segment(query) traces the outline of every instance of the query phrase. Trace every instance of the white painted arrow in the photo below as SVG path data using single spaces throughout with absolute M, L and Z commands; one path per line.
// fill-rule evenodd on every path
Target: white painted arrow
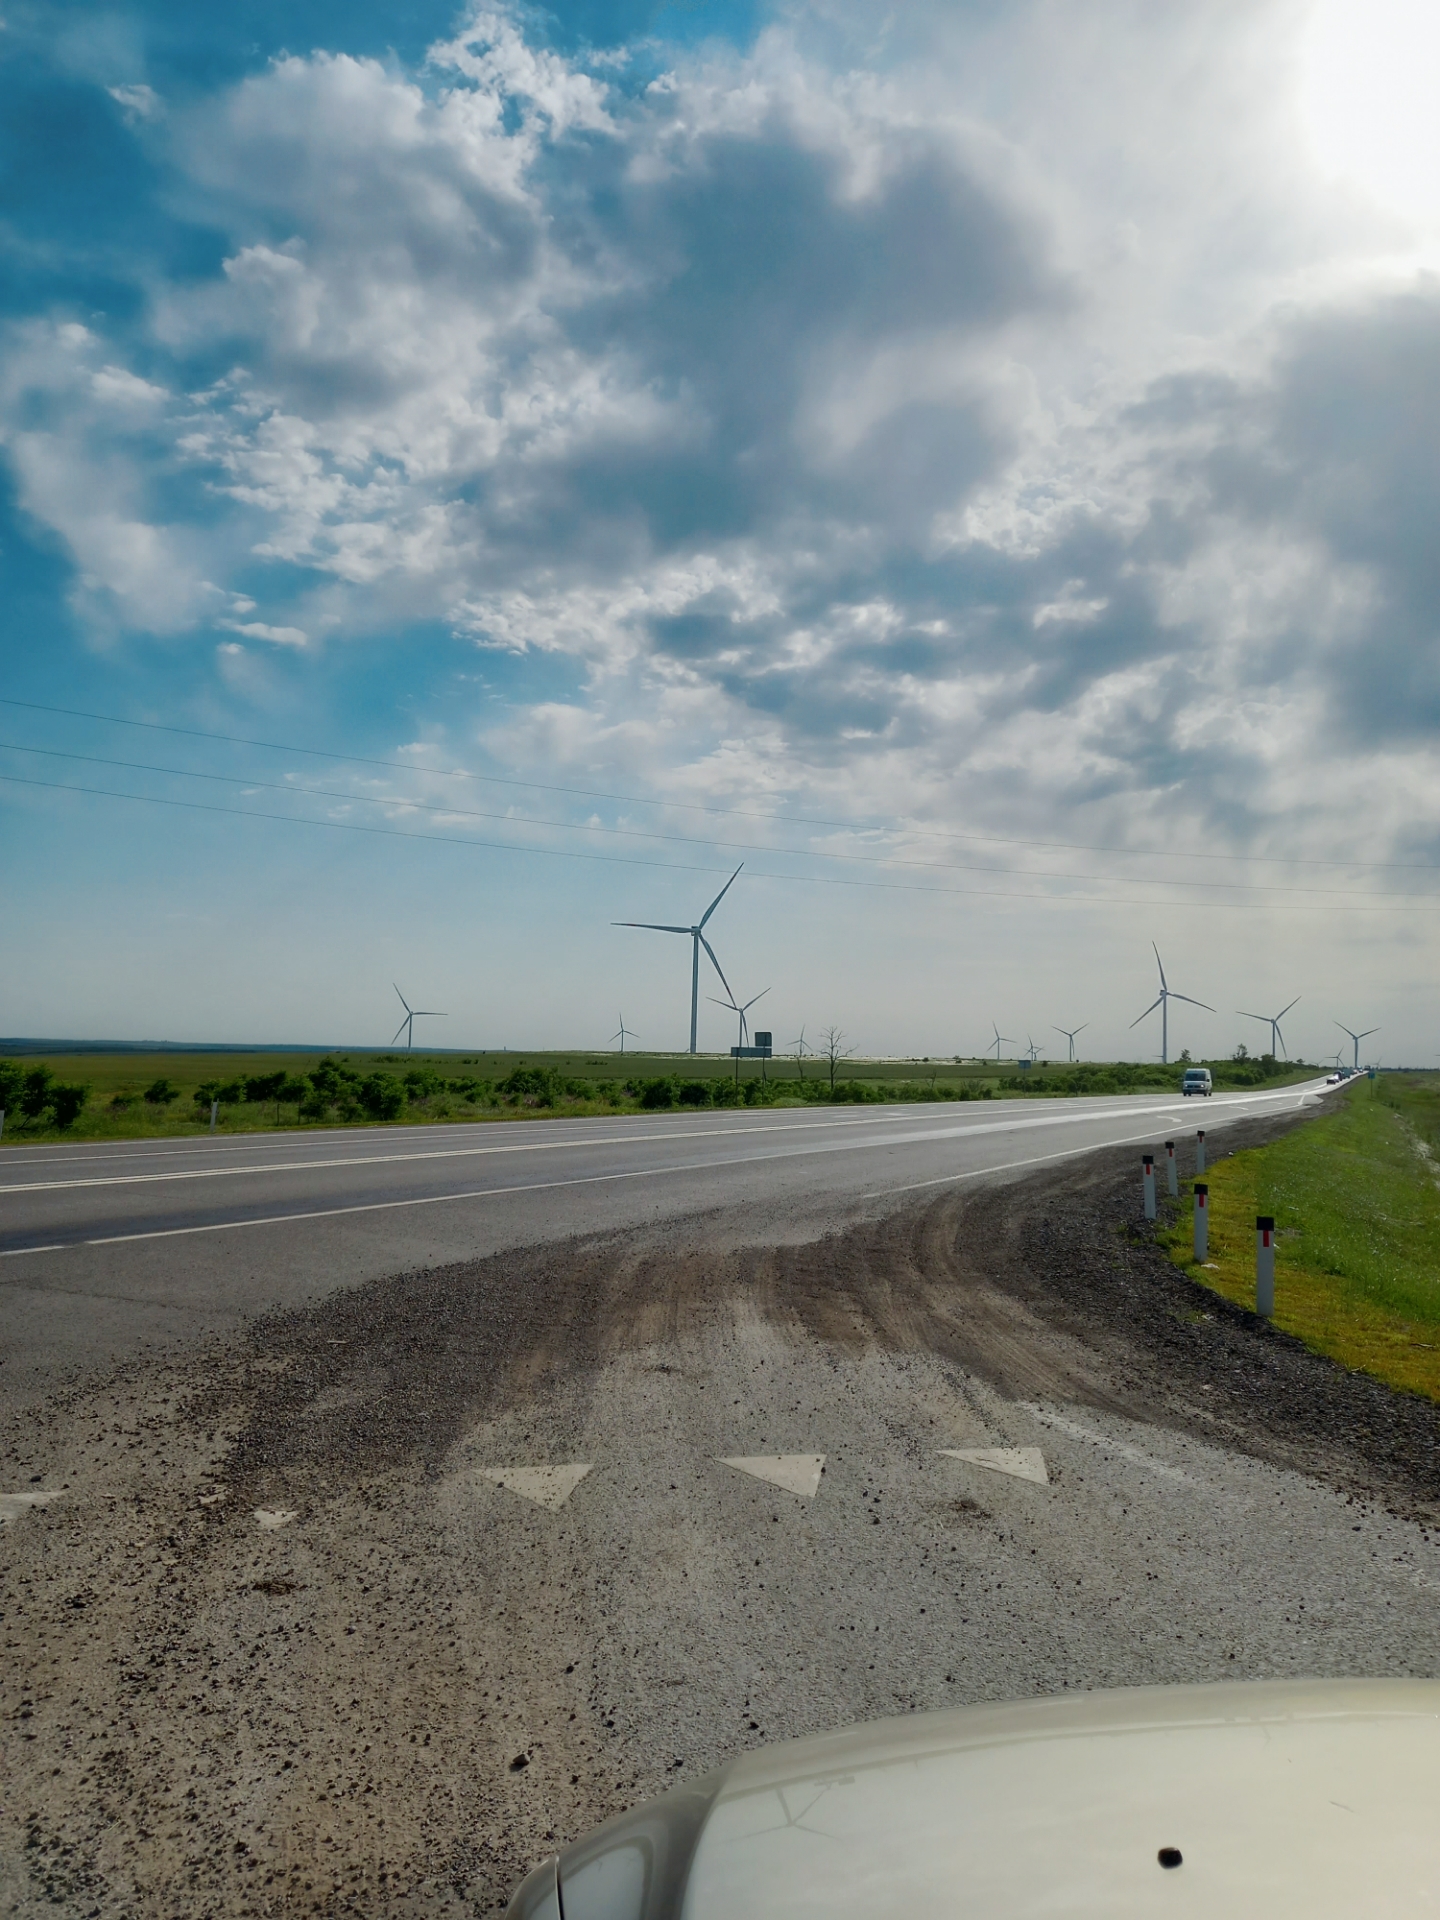
M 984 1448 L 980 1449 L 938 1449 L 943 1456 L 963 1461 L 986 1470 L 1010 1475 L 1041 1484 L 1049 1484 L 1049 1478 L 1041 1450 L 1037 1448 Z
M 580 1483 L 592 1470 L 592 1464 L 570 1463 L 561 1465 L 529 1467 L 519 1466 L 482 1469 L 482 1477 L 553 1512 L 563 1506 Z
M 793 1455 L 722 1457 L 721 1463 L 805 1498 L 813 1498 L 817 1492 L 826 1456 L 822 1454 L 798 1454 Z

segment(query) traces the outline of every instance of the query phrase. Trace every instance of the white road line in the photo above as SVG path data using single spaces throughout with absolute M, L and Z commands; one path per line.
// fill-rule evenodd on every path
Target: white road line
M 919 1190 L 943 1184 L 952 1184 L 988 1175 L 1046 1164 L 1092 1151 L 1102 1151 L 1116 1146 L 1143 1142 L 1154 1138 L 1153 1127 L 1140 1132 L 1080 1147 L 1067 1148 L 1054 1153 L 1026 1158 L 1002 1164 L 967 1170 L 919 1182 L 869 1191 L 858 1196 L 862 1200 L 876 1199 Z M 1274 1099 L 1276 1095 L 1255 1097 Z
M 593 1137 L 444 1148 L 407 1153 L 349 1155 L 336 1158 L 267 1163 L 238 1167 L 215 1167 L 49 1181 L 0 1184 L 0 1196 L 182 1181 L 271 1175 L 300 1171 L 327 1170 L 452 1159 L 560 1151 L 611 1144 L 626 1145 L 818 1131 L 870 1125 L 869 1117 L 855 1116 L 836 1120 L 698 1129 L 679 1134 L 671 1132 L 609 1136 L 597 1142 Z M 887 1145 L 1018 1132 L 1052 1126 L 1084 1124 L 1104 1116 L 1093 1110 L 960 1126 L 933 1127 L 888 1138 Z M 1281 1098 L 1278 1094 L 1260 1094 L 1225 1103 L 1231 1106 Z M 1183 1110 L 1172 1103 L 1146 1109 L 1151 1116 Z
M 792 1148 L 777 1154 L 762 1154 L 612 1172 L 570 1179 L 350 1205 L 241 1220 L 200 1224 L 171 1229 L 150 1230 L 58 1243 L 0 1250 L 1 1258 L 260 1227 L 489 1198 L 495 1198 L 694 1171 L 721 1170 L 822 1153 L 875 1150 L 876 1141 L 830 1142 L 807 1148 Z M 1151 1138 L 1150 1130 L 1126 1138 L 1086 1143 L 1054 1154 L 974 1169 L 933 1180 L 857 1196 L 866 1199 L 1002 1172 Z M 951 1129 L 889 1138 L 914 1143 L 948 1139 L 964 1133 L 1003 1132 L 1008 1128 Z

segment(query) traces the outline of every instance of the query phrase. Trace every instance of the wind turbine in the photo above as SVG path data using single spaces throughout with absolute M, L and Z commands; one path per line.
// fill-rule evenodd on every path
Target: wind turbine
M 620 1040 L 620 1050 L 623 1056 L 625 1049 L 625 1040 L 627 1036 L 632 1038 L 639 1037 L 634 1031 L 626 1028 L 623 1018 L 623 1013 L 620 1013 L 620 1026 L 617 1034 L 611 1036 L 611 1043 L 616 1039 Z
M 1038 1055 L 1038 1046 L 1029 1035 L 1027 1030 L 1027 1049 L 1029 1056 L 1032 1067 Z
M 1082 1026 L 1074 1030 L 1066 1030 L 1054 1025 L 1054 1030 L 1062 1033 L 1067 1039 L 1069 1046 L 1069 1060 L 1072 1064 L 1076 1059 L 1075 1040 L 1077 1035 L 1087 1027 L 1089 1023 L 1082 1023 Z
M 999 1035 L 998 1027 L 992 1017 L 992 1027 L 995 1037 L 992 1043 L 995 1049 L 996 1062 L 998 1066 L 1001 1056 L 1000 1051 L 1002 1044 L 1019 1045 L 1012 1037 Z M 989 1045 L 985 1050 L 988 1054 Z
M 803 1082 L 803 1061 L 809 1051 L 805 1038 L 805 1029 L 803 1024 L 798 1038 L 790 1043 L 793 1049 L 797 1065 L 797 1072 L 799 1077 Z
M 1132 1029 L 1158 1007 L 1162 1013 L 1162 1064 L 1168 1064 L 1168 1000 L 1173 998 L 1213 1012 L 1214 1008 L 1169 989 L 1156 944 L 1152 942 L 1152 948 L 1155 953 L 1160 980 L 1160 992 L 1156 1000 L 1131 1025 Z
M 392 1047 L 403 1032 L 407 1035 L 407 1050 L 413 1048 L 413 1020 L 418 1017 L 449 1017 L 445 1014 L 434 1010 L 411 1009 L 396 984 L 395 989 L 406 1012 L 406 1018 L 401 1023 L 391 1043 Z
M 735 1003 L 733 996 L 724 1002 L 712 996 L 707 996 L 713 1004 L 729 1006 L 731 1010 L 736 1012 L 739 1018 L 739 1038 L 737 1044 L 742 1047 L 746 1045 L 747 1024 L 746 1017 L 748 1010 L 769 992 L 767 987 L 742 1006 Z
M 1268 1016 L 1237 1010 L 1241 1017 L 1253 1018 L 1269 1024 L 1272 1030 L 1272 1057 L 1279 1057 L 1285 1053 L 1283 1038 L 1280 1028 L 1280 1021 L 1293 1007 L 1302 996 L 1298 996 L 1275 1016 Z
M 728 994 L 730 990 L 718 960 L 704 934 L 703 929 L 743 867 L 741 863 L 701 917 L 697 924 L 684 926 L 656 923 L 611 923 L 618 926 L 664 931 L 692 937 L 692 998 L 689 1051 L 692 1056 L 697 1052 L 699 954 L 702 944 Z
M 1334 1023 L 1351 1038 L 1354 1045 L 1354 1056 L 1353 1060 L 1354 1070 L 1358 1073 L 1359 1069 L 1358 1052 L 1359 1040 L 1379 1031 L 1379 1028 L 1363 1030 L 1357 1033 L 1336 1020 Z

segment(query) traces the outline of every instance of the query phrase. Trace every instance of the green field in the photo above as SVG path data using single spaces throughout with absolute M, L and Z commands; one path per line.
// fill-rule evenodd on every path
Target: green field
M 1163 1235 L 1174 1258 L 1196 1279 L 1242 1304 L 1254 1306 L 1256 1215 L 1271 1214 L 1276 1220 L 1276 1324 L 1317 1350 L 1401 1388 L 1440 1397 L 1440 1075 L 1383 1075 L 1349 1083 L 1339 1111 L 1297 1129 L 1272 1145 L 1226 1157 L 1210 1170 L 1209 1264 L 1203 1269 L 1193 1262 L 1193 1213 L 1187 1203 L 1174 1230 Z
M 447 1120 L 625 1112 L 666 1107 L 952 1099 L 1118 1093 L 1174 1089 L 1183 1067 L 1128 1063 L 1060 1065 L 1041 1061 L 1026 1069 L 1011 1061 L 839 1058 L 833 1068 L 816 1055 L 734 1063 L 727 1055 L 524 1051 L 474 1053 L 383 1050 L 333 1052 L 115 1049 L 86 1052 L 28 1050 L 0 1063 L 0 1103 L 5 1109 L 5 1145 L 69 1138 L 108 1139 L 193 1135 L 208 1129 L 211 1098 L 219 1098 L 217 1129 L 232 1132 L 319 1125 L 428 1124 Z M 1217 1086 L 1279 1085 L 1315 1071 L 1297 1063 L 1243 1060 L 1210 1063 Z

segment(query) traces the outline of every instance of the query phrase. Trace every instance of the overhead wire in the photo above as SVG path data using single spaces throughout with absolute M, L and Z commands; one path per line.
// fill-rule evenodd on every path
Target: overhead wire
M 1108 884 L 1114 876 L 1028 868 L 908 859 L 900 855 L 849 853 L 831 849 L 797 848 L 661 832 L 639 828 L 541 818 L 465 808 L 403 796 L 367 794 L 138 762 L 0 740 L 0 750 L 266 791 L 336 800 L 351 804 L 405 808 L 456 818 L 478 819 L 566 832 L 595 834 L 696 847 L 714 847 L 729 851 L 930 871 L 1005 875 L 1013 877 Z M 1306 895 L 1347 899 L 1373 899 L 1375 895 L 1354 889 L 1288 886 L 1242 881 L 1208 881 L 1146 877 L 1142 884 L 1178 889 Z M 1394 895 L 1398 899 L 1425 897 Z
M 593 800 L 777 822 L 851 832 L 873 832 L 950 841 L 1030 848 L 1041 851 L 1079 851 L 1135 858 L 1168 858 L 1254 864 L 1319 866 L 1337 870 L 1440 872 L 1436 863 L 1331 859 L 1302 855 L 1245 854 L 1204 850 L 1180 850 L 1037 839 L 914 826 L 865 827 L 861 822 L 762 809 L 730 807 L 666 797 L 646 796 L 521 779 L 515 776 L 483 773 L 471 769 L 434 767 L 411 761 L 372 757 L 292 743 L 279 743 L 219 732 L 69 708 L 0 696 L 0 705 L 215 742 L 448 779 L 458 779 Z
M 423 833 L 151 795 L 146 795 L 0 773 L 0 781 L 8 784 L 305 827 L 406 840 L 420 841 L 530 856 L 548 857 L 676 871 L 722 873 L 729 868 L 714 865 L 532 846 L 477 838 Z M 1067 895 L 999 889 L 928 886 L 913 882 L 868 880 L 830 875 L 768 873 L 751 867 L 749 876 L 794 885 L 813 885 L 1008 900 L 1031 900 L 1063 905 L 1169 907 L 1185 905 L 1182 901 L 1128 898 L 1111 895 Z M 1207 902 L 1208 910 L 1289 912 L 1294 913 L 1324 911 L 1317 907 L 1279 905 L 1271 901 L 1229 901 Z M 1389 903 L 1347 909 L 1354 913 L 1440 913 L 1440 902 L 1424 905 Z

